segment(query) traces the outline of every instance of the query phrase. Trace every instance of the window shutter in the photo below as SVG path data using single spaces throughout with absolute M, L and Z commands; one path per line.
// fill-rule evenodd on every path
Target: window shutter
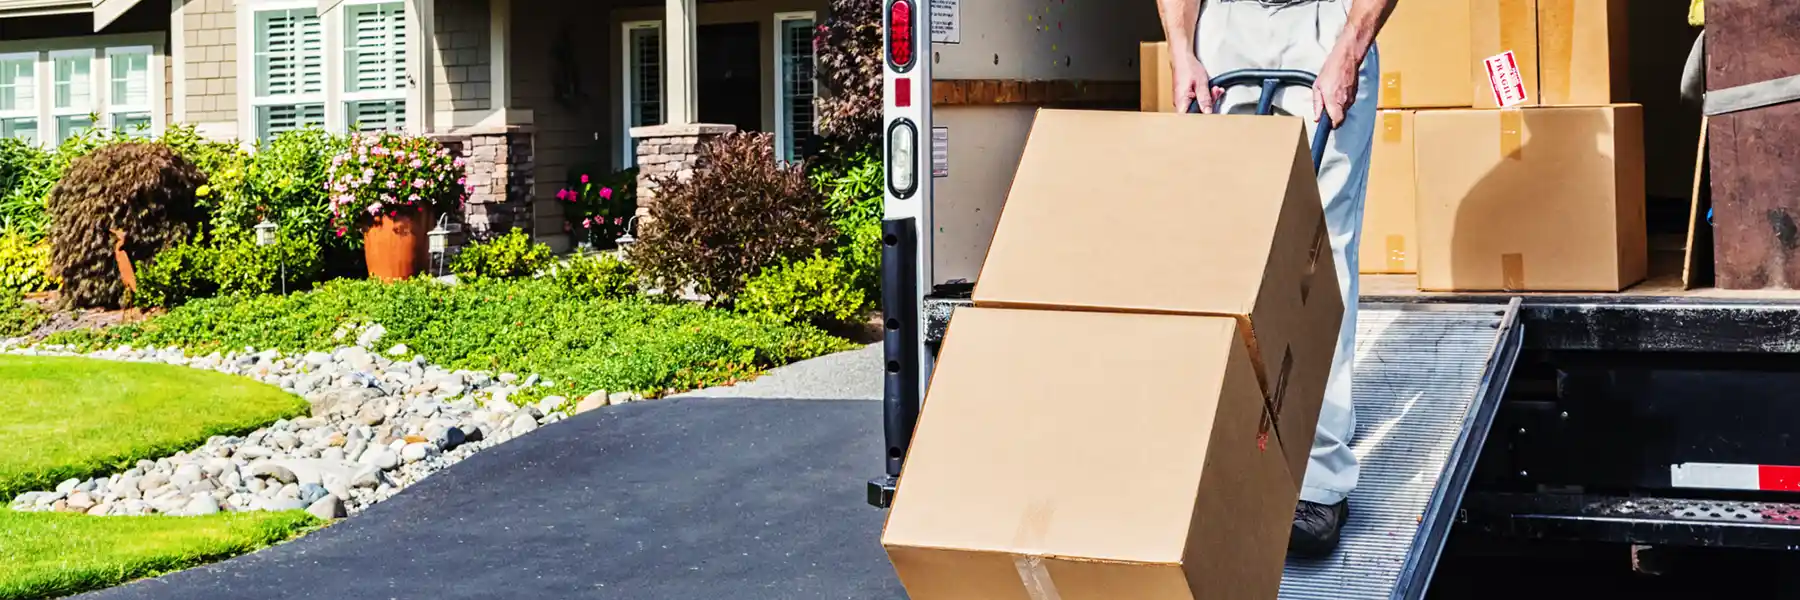
M 323 125 L 325 117 L 324 104 L 302 104 L 300 105 L 273 105 L 262 108 L 260 137 L 266 140 L 281 132 L 298 129 L 312 125 Z
M 259 96 L 284 96 L 322 93 L 324 89 L 323 30 L 319 19 L 311 9 L 260 12 L 257 53 L 258 63 L 257 87 Z
M 350 92 L 359 92 L 404 89 L 405 75 L 405 33 L 403 4 L 389 4 L 356 6 L 350 11 L 347 36 L 350 48 L 347 63 L 348 75 L 346 79 Z

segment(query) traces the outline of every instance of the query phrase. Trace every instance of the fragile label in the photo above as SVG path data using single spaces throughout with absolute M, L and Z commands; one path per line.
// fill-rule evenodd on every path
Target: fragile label
M 1501 54 L 1484 59 L 1484 62 L 1496 103 L 1500 108 L 1511 107 L 1524 103 L 1527 99 L 1527 91 L 1514 52 L 1509 50 Z

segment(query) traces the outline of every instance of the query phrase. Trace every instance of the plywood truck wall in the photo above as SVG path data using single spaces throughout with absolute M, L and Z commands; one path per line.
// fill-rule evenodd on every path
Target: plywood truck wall
M 920 0 L 930 3 L 935 32 L 932 48 L 934 87 L 957 86 L 966 89 L 1053 84 L 1063 91 L 1078 87 L 1096 88 L 1112 82 L 1126 91 L 1122 110 L 1136 109 L 1139 42 L 1164 38 L 1154 2 L 1120 2 L 1113 0 Z M 934 100 L 932 120 L 938 135 L 947 137 L 947 172 L 933 179 L 933 284 L 976 280 L 1037 108 L 1047 102 L 1003 95 L 998 101 L 989 97 L 950 103 Z M 1091 185 L 1069 193 L 1092 196 L 1094 210 L 1106 210 L 1106 173 L 1094 172 Z M 1095 243 L 1090 238 L 1069 243 Z

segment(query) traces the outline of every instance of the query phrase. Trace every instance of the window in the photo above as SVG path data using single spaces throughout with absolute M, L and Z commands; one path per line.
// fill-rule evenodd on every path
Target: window
M 622 164 L 628 168 L 635 165 L 636 152 L 628 132 L 629 128 L 662 124 L 663 120 L 662 52 L 663 48 L 661 22 L 635 22 L 624 24 L 625 56 L 624 124 Z
M 38 79 L 36 75 L 38 59 L 36 54 L 0 55 L 0 138 L 18 139 L 35 143 L 40 139 L 38 120 Z
M 55 126 L 55 140 L 58 144 L 93 127 L 95 108 L 93 63 L 95 55 L 94 50 L 84 50 L 50 52 L 52 71 L 52 115 Z
M 325 81 L 323 28 L 314 8 L 260 11 L 254 14 L 254 91 L 252 100 L 257 138 L 267 139 L 280 132 L 303 128 L 310 125 L 323 125 L 325 121 Z
M 814 134 L 814 55 L 813 46 L 815 17 L 813 13 L 793 13 L 776 15 L 776 70 L 778 86 L 777 113 L 777 146 L 780 158 L 791 161 L 797 159 Z
M 362 131 L 399 130 L 405 128 L 407 86 L 405 44 L 404 3 L 350 5 L 345 8 L 345 112 L 351 129 Z
M 106 51 L 110 74 L 108 116 L 111 127 L 132 135 L 148 134 L 153 126 L 150 65 L 151 47 L 110 48 Z

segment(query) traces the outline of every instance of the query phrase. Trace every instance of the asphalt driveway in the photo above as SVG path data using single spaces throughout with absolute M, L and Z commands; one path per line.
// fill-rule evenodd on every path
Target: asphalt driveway
M 878 541 L 884 512 L 866 505 L 864 483 L 881 468 L 880 404 L 865 400 L 685 397 L 607 408 L 583 414 L 477 454 L 365 512 L 301 539 L 236 559 L 85 595 L 94 599 L 216 599 L 343 598 L 347 599 L 564 598 L 905 599 Z M 868 349 L 776 373 L 743 395 L 777 392 L 788 379 L 812 379 L 833 371 L 849 380 L 878 355 Z M 868 390 L 845 388 L 846 395 L 869 397 Z

